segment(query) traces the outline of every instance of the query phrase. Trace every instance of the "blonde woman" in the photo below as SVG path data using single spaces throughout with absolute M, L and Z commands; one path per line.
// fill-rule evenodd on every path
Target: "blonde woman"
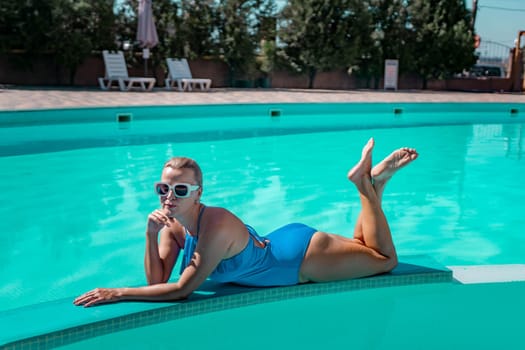
M 185 299 L 207 279 L 249 286 L 281 286 L 312 282 L 332 281 L 364 277 L 391 271 L 398 262 L 389 226 L 382 209 L 381 202 L 384 187 L 394 173 L 418 157 L 416 150 L 411 148 L 401 148 L 393 152 L 381 162 L 372 168 L 372 152 L 375 140 L 370 139 L 364 147 L 359 161 L 348 173 L 348 179 L 356 186 L 362 206 L 362 210 L 356 222 L 353 238 L 321 231 L 301 223 L 288 224 L 264 236 L 258 235 L 256 231 L 227 209 L 219 207 L 208 207 L 200 201 L 203 191 L 202 171 L 194 160 L 183 157 L 172 158 L 166 162 L 163 168 L 160 181 L 155 184 L 155 190 L 160 200 L 161 208 L 151 213 L 148 218 L 146 233 L 145 270 L 149 286 L 133 288 L 98 288 L 81 295 L 73 301 L 77 305 L 87 306 L 124 300 L 165 301 Z M 177 259 L 183 251 L 180 278 L 175 282 L 168 282 Z

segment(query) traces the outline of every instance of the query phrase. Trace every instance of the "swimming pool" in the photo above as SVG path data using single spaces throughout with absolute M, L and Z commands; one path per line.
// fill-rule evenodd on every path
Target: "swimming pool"
M 522 234 L 525 189 L 516 182 L 525 170 L 523 145 L 524 107 L 518 104 L 373 104 L 285 105 L 214 106 L 21 112 L 4 114 L 0 123 L 0 166 L 3 180 L 0 186 L 0 214 L 0 262 L 3 266 L 0 311 L 73 296 L 96 286 L 143 284 L 145 279 L 142 267 L 145 219 L 157 203 L 152 186 L 164 161 L 173 155 L 187 155 L 199 161 L 205 175 L 203 202 L 209 205 L 226 206 L 261 233 L 267 232 L 284 223 L 299 220 L 323 230 L 350 235 L 360 207 L 355 192 L 344 176 L 358 158 L 362 146 L 371 135 L 376 138 L 375 159 L 379 160 L 395 148 L 402 146 L 416 147 L 422 156 L 413 165 L 399 172 L 388 186 L 384 198 L 384 206 L 399 254 L 428 254 L 444 265 L 525 264 L 525 238 Z M 503 290 L 491 286 L 473 290 L 484 297 Z M 354 295 L 335 298 L 351 310 L 355 305 L 342 302 Z M 295 308 L 305 308 L 312 300 L 298 300 Z M 443 290 L 451 295 L 464 293 L 465 289 Z M 524 291 L 520 283 L 503 288 Z M 408 288 L 407 295 L 418 296 L 420 291 Z M 275 314 L 283 304 L 270 307 Z M 255 314 L 268 311 L 255 306 Z M 186 321 L 176 321 L 177 328 Z

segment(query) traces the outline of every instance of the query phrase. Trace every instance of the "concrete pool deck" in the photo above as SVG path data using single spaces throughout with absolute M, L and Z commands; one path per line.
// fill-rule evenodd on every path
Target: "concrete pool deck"
M 131 106 L 141 106 L 156 105 L 160 106 L 177 105 L 212 104 L 253 103 L 287 103 L 382 102 L 407 102 L 411 103 L 424 102 L 483 102 L 506 103 L 525 103 L 525 93 L 486 93 L 412 90 L 385 91 L 377 90 L 315 90 L 293 89 L 231 89 L 221 88 L 213 89 L 209 92 L 187 92 L 167 91 L 158 87 L 152 92 L 122 92 L 117 90 L 106 91 L 90 88 L 81 89 L 75 88 L 23 87 L 7 87 L 0 89 L 0 110 L 52 109 L 57 108 Z

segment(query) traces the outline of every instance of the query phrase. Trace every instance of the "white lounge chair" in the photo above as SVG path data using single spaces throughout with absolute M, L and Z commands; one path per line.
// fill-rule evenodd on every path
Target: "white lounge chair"
M 151 91 L 155 84 L 156 80 L 155 78 L 141 77 L 129 77 L 127 68 L 123 53 L 122 51 L 110 52 L 104 49 L 103 55 L 105 66 L 105 78 L 99 77 L 98 80 L 101 90 L 109 90 L 112 86 L 114 82 L 117 82 L 121 91 L 128 91 L 137 84 L 140 89 L 144 91 Z
M 179 60 L 170 58 L 167 58 L 166 60 L 168 68 L 168 77 L 165 79 L 166 89 L 171 90 L 177 83 L 177 89 L 180 91 L 191 91 L 198 87 L 203 91 L 207 91 L 211 88 L 212 79 L 193 78 L 188 62 L 185 58 Z

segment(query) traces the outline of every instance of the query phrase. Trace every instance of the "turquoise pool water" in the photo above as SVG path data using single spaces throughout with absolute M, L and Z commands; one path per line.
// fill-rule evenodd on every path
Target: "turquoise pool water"
M 145 283 L 143 268 L 144 232 L 146 216 L 158 205 L 152 187 L 164 161 L 174 155 L 188 155 L 200 163 L 205 175 L 203 202 L 209 205 L 226 206 L 263 234 L 289 221 L 302 221 L 323 230 L 351 236 L 359 205 L 354 188 L 347 182 L 346 173 L 359 157 L 362 146 L 371 135 L 377 140 L 373 158 L 380 160 L 398 146 L 416 147 L 421 156 L 415 163 L 397 173 L 385 191 L 384 206 L 399 254 L 427 254 L 444 265 L 459 265 L 525 263 L 524 208 L 525 187 L 518 182 L 525 170 L 522 111 L 510 119 L 505 111 L 471 112 L 484 109 L 474 104 L 470 110 L 454 112 L 453 106 L 440 112 L 439 106 L 394 116 L 390 113 L 364 110 L 354 115 L 309 113 L 303 118 L 288 119 L 286 107 L 280 106 L 282 118 L 241 116 L 239 110 L 223 118 L 156 116 L 138 118 L 136 113 L 131 123 L 112 123 L 102 120 L 87 124 L 84 116 L 72 124 L 57 117 L 50 126 L 40 119 L 37 127 L 33 115 L 24 123 L 6 123 L 0 129 L 0 167 L 2 174 L 0 185 L 0 260 L 3 282 L 0 286 L 0 311 L 51 300 L 70 297 L 97 286 L 136 285 Z M 267 312 L 267 306 L 255 307 L 168 323 L 161 327 L 183 328 L 195 322 L 212 325 L 223 317 L 237 324 L 237 319 Z M 374 304 L 367 291 L 337 296 L 333 303 L 352 315 L 357 297 Z M 467 287 L 481 299 L 494 298 L 493 292 L 523 291 L 523 283 L 504 287 Z M 439 295 L 431 286 L 419 291 L 400 289 L 372 291 L 376 298 L 392 293 L 391 300 L 397 300 L 399 295 Z M 319 313 L 330 297 L 294 301 L 290 311 L 314 307 Z M 445 305 L 458 294 L 468 300 L 466 289 L 444 289 Z M 398 332 L 403 329 L 397 322 L 398 312 L 392 314 L 390 323 Z M 363 322 L 368 327 L 376 322 L 362 310 Z M 273 318 L 261 316 L 261 327 L 268 327 Z M 299 320 L 291 316 L 294 332 L 300 332 Z M 434 296 L 420 301 L 424 307 L 435 302 Z M 351 333 L 359 319 L 352 318 L 347 332 Z M 277 314 L 282 306 L 275 304 L 268 309 Z M 91 111 L 94 119 L 107 112 Z M 416 105 L 406 105 L 404 111 L 420 108 Z M 338 325 L 345 319 L 339 315 L 334 320 Z M 407 299 L 401 304 L 400 308 L 410 307 Z M 441 310 L 437 320 L 446 320 Z M 350 346 L 341 338 L 340 346 Z M 412 305 L 414 315 L 420 307 Z M 408 326 L 406 317 L 400 324 Z

